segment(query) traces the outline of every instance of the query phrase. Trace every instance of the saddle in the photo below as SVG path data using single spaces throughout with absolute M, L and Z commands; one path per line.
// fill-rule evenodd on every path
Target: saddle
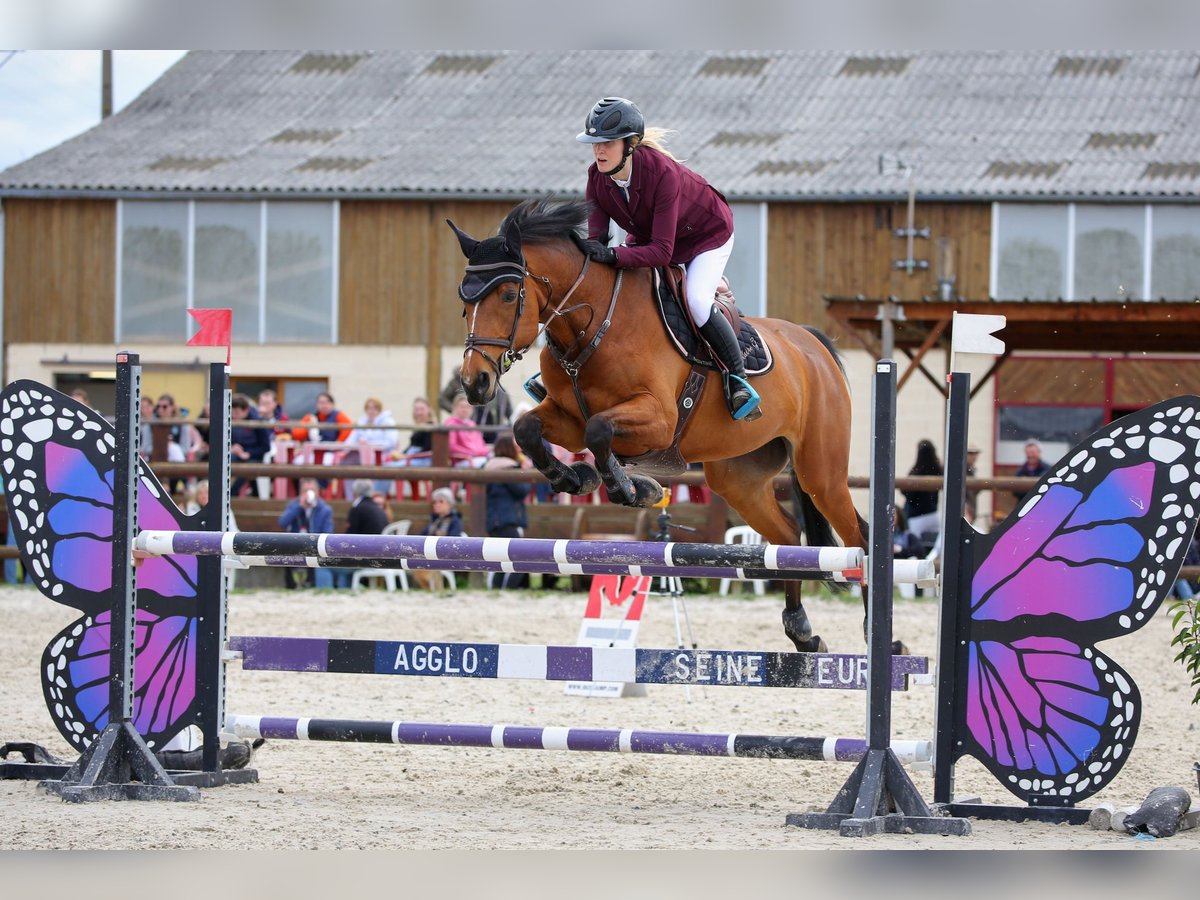
M 685 273 L 683 266 L 672 265 L 653 269 L 654 295 L 660 316 L 672 344 L 680 355 L 693 366 L 716 370 L 717 366 L 707 346 L 692 321 L 684 295 Z M 735 304 L 735 298 L 727 280 L 723 276 L 714 298 L 716 310 L 728 319 L 739 339 L 747 377 L 765 374 L 773 368 L 773 358 L 769 349 L 753 326 L 742 318 Z

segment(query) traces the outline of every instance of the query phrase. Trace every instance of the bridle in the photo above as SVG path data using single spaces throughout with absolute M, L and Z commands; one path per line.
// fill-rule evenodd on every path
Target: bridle
M 483 337 L 475 335 L 473 314 L 465 342 L 464 357 L 472 351 L 479 353 L 493 368 L 498 379 L 510 369 L 538 339 L 553 318 L 566 315 L 584 305 L 563 309 L 585 278 L 591 261 L 586 255 L 582 268 L 575 281 L 555 308 L 550 311 L 544 324 L 540 323 L 543 310 L 553 302 L 553 286 L 549 278 L 529 271 L 523 252 L 519 262 L 508 261 L 469 265 L 465 267 L 465 276 L 459 287 L 459 296 L 467 306 L 473 306 L 478 310 L 478 304 L 501 284 L 512 281 L 519 284 L 516 310 L 508 339 Z M 523 317 L 526 298 L 526 280 L 531 278 L 542 283 L 546 290 L 546 306 L 539 305 L 539 327 L 533 339 L 522 347 L 517 347 L 517 332 Z M 483 281 L 482 286 L 468 295 L 463 286 L 471 274 Z M 482 347 L 502 347 L 498 359 Z M 618 273 L 617 286 L 619 291 L 620 277 Z M 468 317 L 464 306 L 463 317 Z

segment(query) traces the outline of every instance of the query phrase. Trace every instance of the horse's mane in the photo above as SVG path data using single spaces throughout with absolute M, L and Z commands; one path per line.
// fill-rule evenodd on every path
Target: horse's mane
M 503 234 L 509 224 L 515 223 L 519 228 L 522 241 L 531 244 L 556 240 L 570 240 L 572 232 L 580 236 L 585 236 L 582 228 L 589 211 L 588 203 L 582 200 L 555 201 L 548 198 L 525 200 L 508 213 L 499 227 L 498 233 Z

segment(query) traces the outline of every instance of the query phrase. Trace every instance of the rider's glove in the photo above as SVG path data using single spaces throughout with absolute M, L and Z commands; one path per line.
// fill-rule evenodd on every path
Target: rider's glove
M 617 263 L 617 257 L 615 251 L 610 247 L 598 241 L 592 240 L 580 241 L 580 249 L 592 260 L 600 263 L 615 266 Z

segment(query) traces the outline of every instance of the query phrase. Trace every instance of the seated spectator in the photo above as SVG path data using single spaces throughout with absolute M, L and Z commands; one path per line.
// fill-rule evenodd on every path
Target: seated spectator
M 452 413 L 442 424 L 453 429 L 449 434 L 448 443 L 452 465 L 459 466 L 478 467 L 484 464 L 490 456 L 490 450 L 478 426 L 471 417 L 471 406 L 465 395 L 460 393 L 455 399 Z
M 86 390 L 81 387 L 76 387 L 70 392 L 70 396 L 85 407 L 92 409 L 89 396 Z
M 374 397 L 368 397 L 364 404 L 364 414 L 356 421 L 356 426 L 346 440 L 348 447 L 335 456 L 335 463 L 347 465 L 356 464 L 360 465 L 371 464 L 375 460 L 382 460 L 396 447 L 399 432 L 393 427 L 396 423 L 391 413 L 383 409 L 382 401 Z M 353 485 L 346 484 L 346 499 L 353 499 Z M 385 491 L 389 484 L 381 481 L 376 486 Z M 374 448 L 375 453 L 366 452 L 368 447 Z
M 372 500 L 373 485 L 369 479 L 356 479 L 352 485 L 353 501 L 348 513 L 346 534 L 382 534 L 389 522 L 387 515 L 383 508 Z
M 448 488 L 439 488 L 433 492 L 431 499 L 431 511 L 429 521 L 419 534 L 430 536 L 461 536 L 464 530 L 461 516 L 457 509 L 454 493 Z M 431 589 L 441 582 L 442 576 L 440 572 L 429 570 L 414 570 L 409 573 L 409 577 L 420 586 Z
M 374 490 L 371 496 L 372 501 L 378 505 L 384 512 L 387 523 L 394 521 L 393 511 L 391 506 L 389 497 L 386 491 Z
M 327 392 L 322 392 L 317 396 L 315 412 L 307 414 L 300 420 L 300 426 L 292 429 L 292 437 L 296 440 L 302 442 L 344 443 L 351 433 L 353 424 L 347 415 L 336 408 L 333 396 Z M 311 462 L 316 466 L 332 462 L 334 458 L 330 450 L 323 449 L 315 449 L 312 454 Z M 328 480 L 321 479 L 319 485 L 323 489 L 328 486 Z
M 260 421 L 257 410 L 253 406 L 249 397 L 240 393 L 234 395 L 231 400 L 230 447 L 231 462 L 262 462 L 265 455 L 271 448 L 270 429 L 254 427 L 245 423 Z M 238 477 L 231 486 L 231 496 L 237 497 L 248 487 L 255 492 L 255 479 L 246 479 Z
M 288 417 L 279 403 L 275 391 L 268 388 L 259 391 L 257 406 L 259 417 L 262 421 L 275 423 L 279 423 L 273 432 L 277 435 L 289 433 L 289 429 L 282 423 L 288 422 Z
M 298 497 L 290 502 L 278 520 L 278 525 L 291 533 L 305 533 L 320 534 L 333 532 L 333 508 L 320 497 L 317 480 L 312 478 L 301 478 L 299 484 L 300 492 Z M 350 575 L 348 569 L 318 568 L 308 570 L 308 579 L 319 589 L 327 589 L 336 587 L 349 588 Z
M 463 524 L 461 515 L 456 508 L 455 494 L 448 488 L 439 488 L 433 492 L 431 499 L 431 511 L 429 521 L 419 534 L 430 536 L 459 536 L 463 534 Z
M 207 461 L 209 450 L 208 440 L 210 428 L 208 423 L 210 416 L 210 403 L 206 401 L 203 406 L 199 419 L 193 427 L 196 434 L 196 438 L 191 455 L 190 461 Z
M 388 465 L 431 466 L 432 449 L 432 431 L 422 429 L 412 431 L 408 445 L 402 451 L 394 449 L 389 455 Z M 418 397 L 413 400 L 412 419 L 414 425 L 433 426 L 437 424 L 433 410 L 426 398 Z
M 503 386 L 497 385 L 496 393 L 491 400 L 484 404 L 471 407 L 470 419 L 483 429 L 483 439 L 489 446 L 493 444 L 499 430 L 489 426 L 508 426 L 513 419 L 513 406 L 510 398 Z M 444 411 L 453 415 L 455 403 L 458 394 L 463 393 L 463 386 L 457 371 L 448 380 L 439 397 L 439 404 Z
M 192 516 L 197 514 L 208 505 L 210 497 L 210 488 L 208 479 L 199 479 L 190 493 L 184 509 L 185 514 Z M 230 508 L 225 530 L 234 531 L 238 530 L 234 513 Z
M 924 556 L 927 552 L 920 539 L 909 530 L 908 521 L 902 509 L 894 506 L 892 537 L 893 541 L 893 552 L 895 558 L 915 558 Z
M 139 456 L 144 461 L 150 461 L 153 444 L 152 426 L 155 415 L 155 399 L 143 393 L 140 398 L 140 439 Z

